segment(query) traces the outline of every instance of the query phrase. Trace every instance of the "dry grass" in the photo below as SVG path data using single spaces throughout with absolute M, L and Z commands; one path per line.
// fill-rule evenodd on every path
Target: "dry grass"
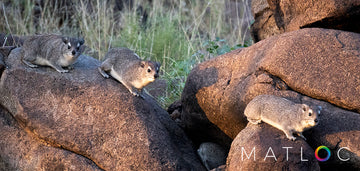
M 81 36 L 85 38 L 85 44 L 92 49 L 86 53 L 101 60 L 109 48 L 123 46 L 132 49 L 145 59 L 158 61 L 162 63 L 163 78 L 167 81 L 168 85 L 165 96 L 157 99 L 164 108 L 180 97 L 187 76 L 193 67 L 198 63 L 231 50 L 245 44 L 249 45 L 253 42 L 247 37 L 251 21 L 248 15 L 249 9 L 246 1 L 239 6 L 232 4 L 227 0 L 172 0 L 165 2 L 161 0 L 153 0 L 151 4 L 146 1 L 134 0 L 134 8 L 120 11 L 116 10 L 114 1 L 82 0 L 65 5 L 62 0 L 54 1 L 45 1 L 41 8 L 32 1 L 23 0 L 19 1 L 10 1 L 0 2 L 0 20 L 8 22 L 0 22 L 0 28 L 1 32 L 23 35 L 31 35 L 37 33 L 56 33 L 74 36 Z M 147 14 L 147 21 L 142 17 L 136 9 L 140 3 Z M 36 14 L 34 9 L 42 12 Z

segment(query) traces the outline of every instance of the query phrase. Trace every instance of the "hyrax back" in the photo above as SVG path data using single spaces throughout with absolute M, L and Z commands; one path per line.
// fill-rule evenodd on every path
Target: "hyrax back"
M 22 61 L 27 65 L 31 67 L 37 67 L 37 65 L 49 66 L 61 73 L 69 71 L 62 68 L 63 67 L 68 67 L 74 63 L 81 53 L 82 49 L 82 45 L 84 44 L 84 40 L 82 39 L 71 38 L 53 34 L 48 34 L 46 35 L 38 35 L 32 36 L 25 40 L 22 48 L 23 54 Z
M 311 128 L 318 124 L 318 117 L 321 108 L 314 109 L 305 104 L 298 104 L 284 98 L 271 95 L 259 95 L 252 100 L 247 106 L 244 113 L 250 123 L 257 124 L 262 121 L 271 125 L 283 131 L 286 135 L 288 139 L 293 140 L 297 139 L 292 134 L 296 133 L 300 136 L 306 140 L 302 133 L 303 131 Z
M 106 73 L 108 73 L 114 78 L 123 84 L 133 95 L 137 96 L 141 95 L 142 89 L 147 85 L 155 80 L 159 76 L 159 72 L 160 64 L 156 62 L 148 61 L 143 61 L 139 58 L 137 54 L 127 48 L 111 48 L 105 56 L 105 59 L 99 68 L 99 72 L 106 78 L 110 76 Z

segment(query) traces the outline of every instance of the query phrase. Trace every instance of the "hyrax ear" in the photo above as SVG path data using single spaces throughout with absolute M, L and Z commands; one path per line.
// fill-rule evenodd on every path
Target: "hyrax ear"
M 62 41 L 66 44 L 70 41 L 69 40 L 67 37 L 62 37 Z
M 308 105 L 304 104 L 302 104 L 302 108 L 303 112 L 306 112 L 308 109 L 309 108 Z
M 80 45 L 83 45 L 85 41 L 82 37 L 79 41 Z
M 323 106 L 318 106 L 318 112 L 317 110 L 318 114 L 319 116 L 323 108 L 321 107 Z
M 156 62 L 156 67 L 157 65 L 160 69 L 161 64 L 158 62 Z
M 144 62 L 146 61 L 141 61 L 140 65 L 143 69 L 144 68 L 146 63 Z

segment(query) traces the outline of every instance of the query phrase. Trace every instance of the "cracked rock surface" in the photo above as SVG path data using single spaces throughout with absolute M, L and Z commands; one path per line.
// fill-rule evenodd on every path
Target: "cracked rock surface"
M 256 42 L 263 40 L 269 37 L 287 32 L 298 30 L 302 28 L 322 28 L 342 30 L 360 33 L 360 28 L 359 24 L 353 24 L 358 22 L 360 18 L 360 1 L 356 0 L 315 0 L 317 1 L 301 0 L 294 1 L 288 0 L 252 0 L 252 13 L 255 18 L 255 21 L 251 28 L 251 33 L 254 40 Z
M 54 168 L 58 166 L 63 170 L 200 170 L 204 170 L 193 149 L 191 143 L 182 130 L 170 118 L 165 110 L 161 109 L 151 97 L 145 95 L 144 99 L 132 96 L 124 86 L 113 79 L 105 79 L 98 73 L 97 68 L 100 64 L 98 60 L 82 55 L 69 73 L 59 73 L 49 67 L 29 68 L 20 61 L 20 47 L 13 50 L 5 60 L 8 68 L 3 71 L 0 82 L 0 103 L 9 112 L 3 112 L 1 119 L 0 164 L 6 168 L 13 169 L 32 168 L 29 170 L 40 170 L 45 169 L 49 166 Z
M 211 140 L 226 147 L 230 148 L 231 141 L 247 126 L 247 120 L 243 113 L 246 106 L 256 95 L 269 94 L 284 97 L 297 103 L 307 103 L 311 105 L 323 105 L 323 112 L 321 116 L 319 125 L 306 133 L 309 145 L 315 150 L 318 145 L 325 144 L 332 147 L 333 152 L 342 147 L 349 147 L 349 151 L 342 151 L 353 157 L 349 162 L 330 161 L 327 163 L 347 165 L 351 168 L 360 168 L 358 164 L 360 160 L 360 129 L 359 125 L 360 121 L 360 69 L 360 34 L 336 30 L 312 28 L 308 28 L 272 37 L 257 43 L 247 48 L 239 49 L 204 62 L 195 67 L 189 75 L 182 96 L 182 109 L 181 118 L 187 133 L 195 142 L 199 143 Z

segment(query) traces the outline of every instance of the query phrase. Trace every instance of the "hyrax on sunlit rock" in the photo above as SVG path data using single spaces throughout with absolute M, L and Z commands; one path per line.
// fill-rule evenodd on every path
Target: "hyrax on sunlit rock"
M 306 104 L 298 104 L 284 98 L 271 95 L 259 95 L 250 102 L 245 109 L 244 113 L 250 123 L 255 124 L 261 123 L 262 121 L 268 124 L 281 130 L 286 134 L 287 138 L 293 141 L 296 139 L 293 135 L 295 133 L 297 134 L 305 140 L 306 140 L 302 133 L 304 131 L 313 127 L 319 123 L 318 115 L 320 114 L 321 106 L 311 107 Z
M 159 77 L 159 73 L 160 65 L 158 62 L 149 61 L 145 61 L 141 60 L 137 54 L 127 48 L 111 48 L 107 53 L 104 60 L 101 65 L 98 69 L 102 76 L 109 79 L 109 74 L 115 79 L 122 83 L 133 95 L 142 97 L 142 90 L 145 86 L 154 81 Z

